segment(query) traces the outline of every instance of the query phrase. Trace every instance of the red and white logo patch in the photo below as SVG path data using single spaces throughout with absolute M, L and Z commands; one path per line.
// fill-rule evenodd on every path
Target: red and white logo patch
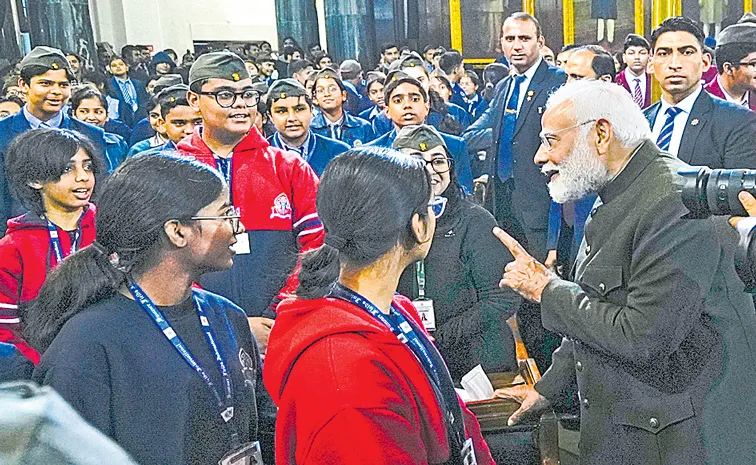
M 270 217 L 271 219 L 275 218 L 288 219 L 292 219 L 292 211 L 289 199 L 283 192 L 275 198 L 274 203 Z

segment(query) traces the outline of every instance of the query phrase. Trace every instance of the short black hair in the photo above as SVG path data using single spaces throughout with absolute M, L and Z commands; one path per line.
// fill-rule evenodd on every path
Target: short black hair
M 108 105 L 106 99 L 98 89 L 96 89 L 90 85 L 80 85 L 73 89 L 70 101 L 72 111 L 75 112 L 81 104 L 84 99 L 96 98 L 101 104 L 106 111 L 108 109 Z
M 542 34 L 542 30 L 539 21 L 532 15 L 528 13 L 524 12 L 517 12 L 510 15 L 507 19 L 511 19 L 519 21 L 529 21 L 535 25 L 536 29 L 536 38 L 539 38 Z
M 633 47 L 640 47 L 644 48 L 650 52 L 651 51 L 651 47 L 648 41 L 642 35 L 631 33 L 627 35 L 623 45 L 623 53 L 627 52 L 628 48 Z
M 109 59 L 108 63 L 109 65 L 113 63 L 114 61 L 119 60 L 123 61 L 124 63 L 128 65 L 128 63 L 122 56 L 116 55 L 112 55 Z
M 3 103 L 9 102 L 14 103 L 18 105 L 22 108 L 24 107 L 25 103 L 21 98 L 15 95 L 10 95 L 6 96 L 0 97 L 0 104 Z
M 577 48 L 573 51 L 577 52 L 585 50 L 591 51 L 594 55 L 591 64 L 592 69 L 598 78 L 599 76 L 609 75 L 613 82 L 616 76 L 616 69 L 614 59 L 605 49 L 597 45 L 585 45 Z
M 293 76 L 293 75 L 298 73 L 307 68 L 310 67 L 314 68 L 313 63 L 308 60 L 304 59 L 300 59 L 298 60 L 294 60 L 289 64 L 288 69 L 289 74 Z
M 463 77 L 466 76 L 470 78 L 473 83 L 476 87 L 480 87 L 482 84 L 481 78 L 479 76 L 474 70 L 466 70 L 464 74 L 463 73 Z
M 748 55 L 756 51 L 756 43 L 731 43 L 723 45 L 717 47 L 714 54 L 716 66 L 719 74 L 724 73 L 724 63 L 730 63 L 735 66 L 739 66 L 739 62 Z
M 380 51 L 381 55 L 385 54 L 386 51 L 392 48 L 398 48 L 397 44 L 392 42 L 388 42 L 381 45 Z
M 693 35 L 699 44 L 701 50 L 703 50 L 705 37 L 702 28 L 690 18 L 679 16 L 669 18 L 664 21 L 652 32 L 650 44 L 651 44 L 652 50 L 655 50 L 657 40 L 663 33 L 670 32 L 687 32 Z
M 561 53 L 571 51 L 581 46 L 577 44 L 565 44 L 557 53 L 557 55 Z
M 91 141 L 84 135 L 78 132 L 66 129 L 48 128 L 40 128 L 25 132 L 17 137 L 10 145 L 6 154 L 6 170 L 10 187 L 26 208 L 40 215 L 44 213 L 44 207 L 40 191 L 31 187 L 30 183 L 38 182 L 45 183 L 59 181 L 71 159 L 81 148 L 89 155 L 95 175 L 99 174 L 104 166 L 104 162 L 96 151 Z
M 41 65 L 31 65 L 23 68 L 20 73 L 20 79 L 29 86 L 32 78 L 46 73 L 53 70 L 45 66 Z M 69 81 L 73 81 L 75 77 L 72 74 L 69 68 L 67 66 L 65 69 L 67 78 Z
M 439 59 L 439 67 L 443 72 L 447 74 L 451 74 L 459 65 L 463 64 L 463 57 L 459 52 L 455 51 L 448 51 L 443 53 Z

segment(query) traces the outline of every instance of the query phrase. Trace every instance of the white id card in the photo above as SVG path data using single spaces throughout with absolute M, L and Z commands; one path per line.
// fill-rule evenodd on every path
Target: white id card
M 419 314 L 426 330 L 430 332 L 435 331 L 436 327 L 435 313 L 433 305 L 433 300 L 429 299 L 420 299 L 413 301 L 413 303 Z
M 218 463 L 221 465 L 264 465 L 261 454 L 260 446 L 258 441 L 243 444 L 239 447 L 225 455 Z
M 251 252 L 249 236 L 247 232 L 239 234 L 235 235 L 236 242 L 231 248 L 235 254 L 239 255 L 246 254 L 250 254 Z

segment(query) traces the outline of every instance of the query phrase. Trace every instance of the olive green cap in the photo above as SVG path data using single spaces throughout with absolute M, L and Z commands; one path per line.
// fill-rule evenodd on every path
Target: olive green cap
M 717 39 L 717 47 L 735 43 L 750 44 L 756 44 L 756 24 L 752 23 L 740 23 L 738 24 L 734 24 L 723 29 L 720 33 Z
M 407 148 L 424 152 L 440 146 L 447 148 L 445 143 L 440 133 L 433 127 L 429 125 L 412 125 L 403 127 L 399 130 L 393 144 L 393 148 L 398 149 L 402 149 Z
M 272 83 L 268 92 L 268 102 L 273 102 L 280 99 L 284 99 L 290 97 L 296 97 L 307 96 L 307 90 L 295 79 L 288 78 L 277 80 Z
M 203 54 L 196 58 L 189 71 L 189 84 L 190 86 L 196 82 L 214 78 L 227 80 L 237 82 L 250 77 L 244 62 L 239 56 L 234 53 L 227 51 L 222 51 Z
M 65 69 L 72 74 L 68 60 L 61 50 L 55 48 L 44 46 L 37 46 L 28 54 L 24 57 L 20 63 L 21 70 L 33 66 L 41 66 L 53 70 Z

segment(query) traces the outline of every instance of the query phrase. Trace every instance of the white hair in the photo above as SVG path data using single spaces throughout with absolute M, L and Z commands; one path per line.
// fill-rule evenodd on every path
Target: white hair
M 619 85 L 598 80 L 582 80 L 569 83 L 556 90 L 550 97 L 546 105 L 547 110 L 567 101 L 572 101 L 576 123 L 581 123 L 592 120 L 605 119 L 610 123 L 614 133 L 614 138 L 624 147 L 633 147 L 639 144 L 642 140 L 651 138 L 651 132 L 649 124 L 638 105 L 634 102 L 629 93 Z

